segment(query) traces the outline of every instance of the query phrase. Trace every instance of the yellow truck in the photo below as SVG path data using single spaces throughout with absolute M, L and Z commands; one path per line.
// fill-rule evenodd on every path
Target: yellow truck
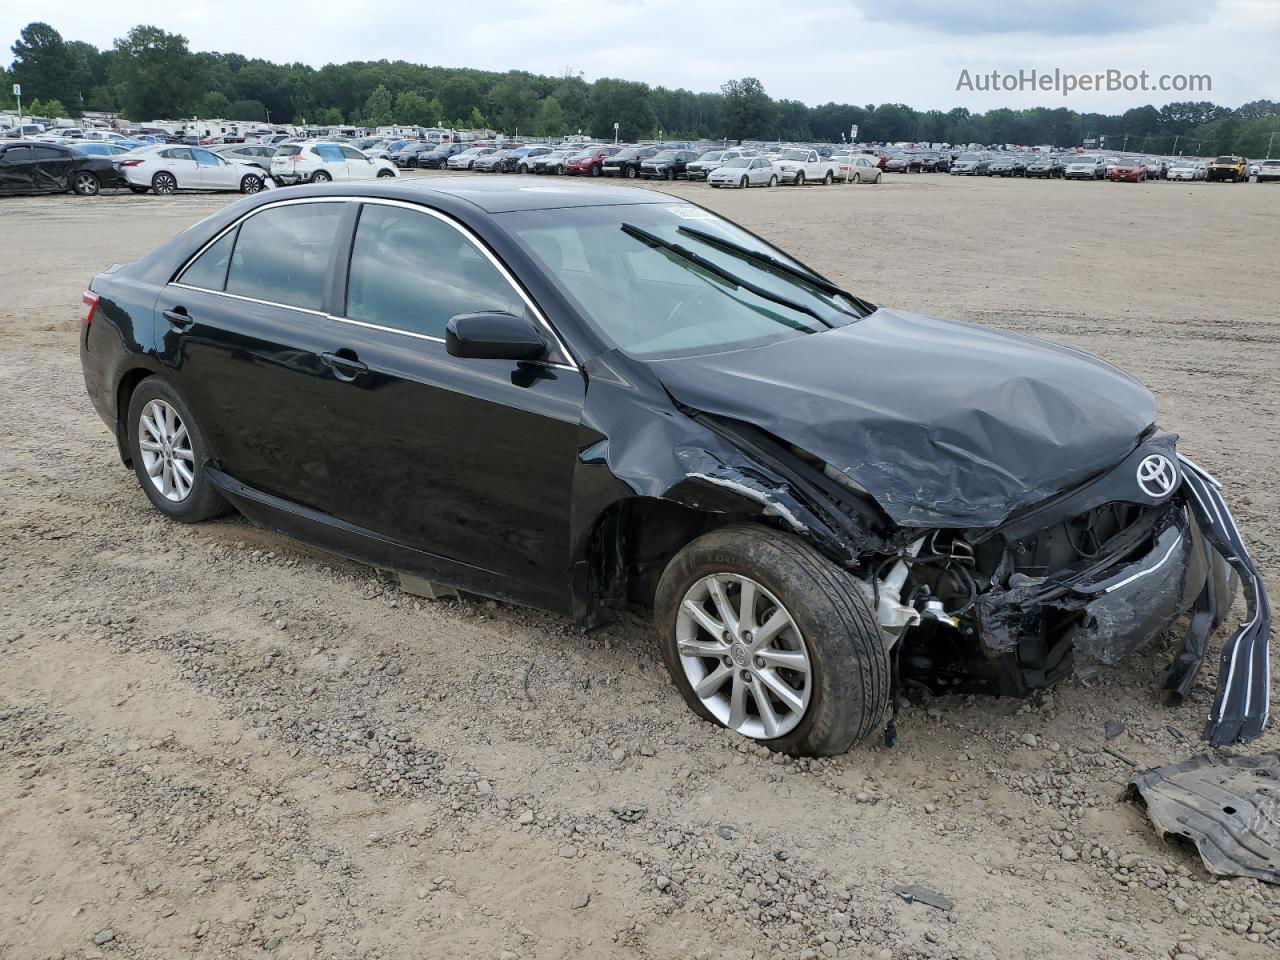
M 1231 182 L 1248 181 L 1247 161 L 1244 157 L 1233 155 L 1217 156 L 1210 164 L 1207 171 L 1207 180 L 1230 180 Z

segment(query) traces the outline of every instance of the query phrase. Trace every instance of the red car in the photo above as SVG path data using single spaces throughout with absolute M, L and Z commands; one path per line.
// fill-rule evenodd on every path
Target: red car
M 1148 169 L 1144 161 L 1139 158 L 1131 157 L 1124 157 L 1107 171 L 1107 180 L 1133 182 L 1144 182 L 1148 177 Z
M 571 175 L 586 175 L 597 177 L 602 175 L 604 160 L 618 152 L 621 148 L 617 146 L 605 146 L 603 147 L 589 147 L 582 153 L 573 155 L 566 159 L 564 166 L 564 172 Z

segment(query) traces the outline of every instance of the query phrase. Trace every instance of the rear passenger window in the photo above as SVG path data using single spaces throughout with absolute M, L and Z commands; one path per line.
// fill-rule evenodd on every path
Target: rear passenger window
M 428 214 L 390 206 L 367 204 L 362 210 L 352 250 L 346 312 L 349 318 L 408 332 L 443 338 L 448 320 L 458 314 L 489 311 L 526 315 L 526 305 L 509 282 L 460 230 Z
M 186 285 L 214 291 L 224 291 L 226 283 L 228 267 L 237 231 L 233 229 L 226 234 L 207 249 L 189 265 L 179 278 L 179 282 Z
M 284 204 L 246 219 L 240 228 L 227 279 L 226 292 L 281 304 L 313 310 L 321 310 L 336 231 L 347 204 L 339 203 Z

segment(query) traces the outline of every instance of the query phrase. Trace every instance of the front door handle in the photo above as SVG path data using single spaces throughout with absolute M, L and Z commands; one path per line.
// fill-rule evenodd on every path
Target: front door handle
M 163 317 L 174 327 L 178 329 L 184 329 L 192 325 L 195 321 L 188 314 L 184 307 L 179 306 L 170 310 L 166 310 L 162 312 Z
M 332 369 L 336 377 L 345 381 L 351 381 L 368 369 L 367 365 L 359 360 L 354 352 L 345 348 L 333 353 L 321 353 L 321 360 Z

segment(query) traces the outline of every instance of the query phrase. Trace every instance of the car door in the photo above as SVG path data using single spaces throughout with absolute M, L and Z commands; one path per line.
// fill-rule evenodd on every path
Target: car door
M 328 318 L 338 235 L 343 215 L 355 216 L 356 204 L 338 199 L 287 200 L 257 208 L 202 251 L 162 292 L 157 302 L 157 352 L 183 393 L 206 434 L 218 468 L 251 487 L 316 510 L 333 512 L 331 479 L 328 470 L 331 438 L 323 406 L 322 380 L 333 375 L 322 356 L 336 340 L 338 322 Z
M 240 165 L 233 165 L 206 148 L 194 147 L 190 151 L 195 162 L 200 188 L 208 190 L 217 190 L 238 189 Z
M 765 163 L 758 159 L 749 160 L 748 171 L 749 182 L 754 185 L 761 184 L 767 184 L 769 176 Z
M 31 146 L 21 145 L 10 147 L 0 152 L 0 193 L 11 194 L 33 191 L 34 150 Z
M 75 156 L 68 148 L 49 145 L 31 147 L 33 153 L 31 176 L 34 189 L 44 192 L 61 192 L 70 189 Z
M 340 519 L 437 558 L 447 578 L 485 593 L 560 609 L 567 601 L 571 488 L 585 386 L 580 372 L 553 352 L 548 363 L 522 364 L 506 360 L 457 358 L 448 354 L 443 337 L 450 316 L 493 309 L 536 317 L 536 312 L 485 248 L 452 219 L 407 205 L 365 201 L 352 244 L 342 333 L 327 347 L 354 363 L 346 380 L 325 381 L 324 409 L 332 413 L 330 470 L 335 486 L 336 514 Z
M 200 173 L 190 147 L 178 146 L 158 152 L 154 163 L 157 169 L 165 169 L 174 175 L 179 188 L 186 189 L 198 189 L 201 184 Z
M 318 158 L 323 168 L 334 181 L 346 181 L 349 177 L 347 162 L 338 144 L 317 144 L 312 148 L 313 152 Z
M 376 167 L 370 159 L 359 151 L 346 145 L 340 145 L 340 150 L 345 160 L 348 179 L 357 180 L 372 178 L 376 175 Z

